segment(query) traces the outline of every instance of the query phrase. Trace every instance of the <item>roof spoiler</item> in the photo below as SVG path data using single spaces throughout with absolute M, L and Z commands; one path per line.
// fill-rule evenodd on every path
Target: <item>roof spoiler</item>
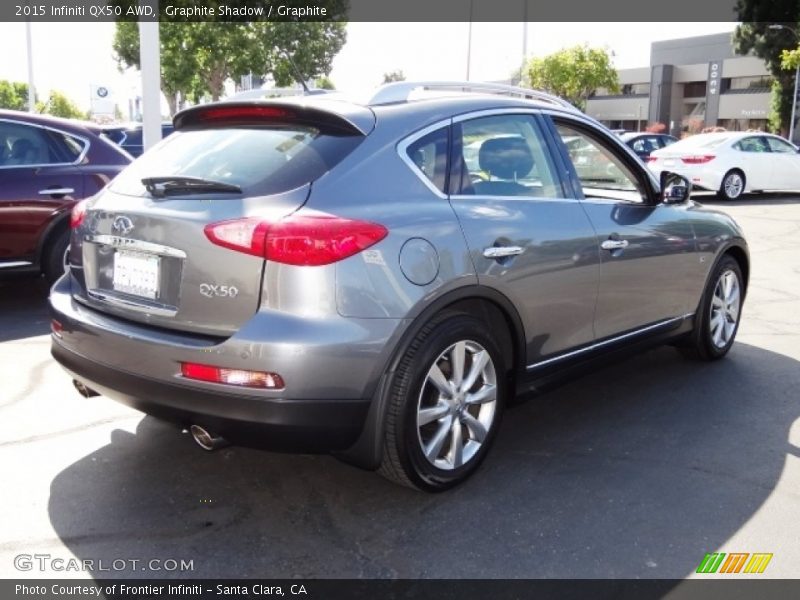
M 186 109 L 176 114 L 173 121 L 176 130 L 222 127 L 234 125 L 261 125 L 268 123 L 293 124 L 316 127 L 328 134 L 341 135 L 367 135 L 371 129 L 360 125 L 343 115 L 316 107 L 298 103 L 275 101 L 253 101 L 223 102 L 200 105 Z

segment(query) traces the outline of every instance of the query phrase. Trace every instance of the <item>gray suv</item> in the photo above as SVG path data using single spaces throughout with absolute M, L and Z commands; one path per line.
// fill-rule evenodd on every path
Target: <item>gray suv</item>
M 385 86 L 363 103 L 338 95 L 201 105 L 175 116 L 176 132 L 121 173 L 105 190 L 74 208 L 68 273 L 52 288 L 52 352 L 85 395 L 99 393 L 188 428 L 206 450 L 230 442 L 282 450 L 332 453 L 354 464 L 379 471 L 396 482 L 429 491 L 448 489 L 473 473 L 489 451 L 504 409 L 514 398 L 615 355 L 668 341 L 694 357 L 711 361 L 727 354 L 736 334 L 749 271 L 747 247 L 740 228 L 730 217 L 689 200 L 690 183 L 668 172 L 657 182 L 633 152 L 607 129 L 560 99 L 535 91 L 485 84 L 398 83 Z

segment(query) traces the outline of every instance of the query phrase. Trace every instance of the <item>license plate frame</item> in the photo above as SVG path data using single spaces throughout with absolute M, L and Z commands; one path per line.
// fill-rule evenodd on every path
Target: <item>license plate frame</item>
M 149 253 L 118 249 L 114 254 L 113 260 L 112 289 L 115 291 L 151 300 L 157 300 L 160 291 L 161 267 L 161 256 Z

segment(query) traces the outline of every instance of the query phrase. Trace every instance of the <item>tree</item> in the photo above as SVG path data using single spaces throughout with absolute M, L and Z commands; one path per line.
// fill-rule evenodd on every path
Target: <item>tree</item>
M 286 55 L 290 56 L 304 80 L 330 74 L 333 59 L 346 41 L 346 22 L 174 22 L 162 21 L 159 26 L 161 49 L 161 73 L 162 87 L 173 114 L 178 107 L 178 98 L 192 97 L 196 100 L 207 94 L 217 101 L 224 92 L 225 81 L 232 78 L 237 79 L 249 73 L 272 76 L 278 86 L 287 86 L 296 79 L 295 73 Z M 119 66 L 140 68 L 138 27 L 136 23 L 118 23 L 113 46 Z
M 28 109 L 28 88 L 27 84 L 18 82 L 12 82 L 4 80 L 0 80 L 0 108 L 24 111 Z
M 315 86 L 317 89 L 330 90 L 336 90 L 335 86 L 333 82 L 329 77 L 325 76 L 321 76 L 315 80 Z
M 532 88 L 541 89 L 562 97 L 581 109 L 585 107 L 586 100 L 600 88 L 604 88 L 615 94 L 619 91 L 618 75 L 612 64 L 608 52 L 603 49 L 591 48 L 586 45 L 580 45 L 564 49 L 542 58 L 534 58 L 529 61 L 526 69 L 527 81 Z
M 399 69 L 393 71 L 384 73 L 383 78 L 383 84 L 388 84 L 386 83 L 405 81 L 406 77 L 403 71 Z
M 797 42 L 792 32 L 783 29 L 773 30 L 768 27 L 777 23 L 796 29 L 800 18 L 800 8 L 795 0 L 773 0 L 769 3 L 758 0 L 736 0 L 737 19 L 742 23 L 736 28 L 733 39 L 735 50 L 741 54 L 752 53 L 765 61 L 766 66 L 773 78 L 770 123 L 771 128 L 784 134 L 788 133 L 794 86 L 794 73 L 782 68 L 782 50 L 797 47 Z
M 80 110 L 75 103 L 70 100 L 65 94 L 55 90 L 51 92 L 47 101 L 43 103 L 38 103 L 37 108 L 38 112 L 48 114 L 59 117 L 77 119 L 86 119 L 86 113 Z

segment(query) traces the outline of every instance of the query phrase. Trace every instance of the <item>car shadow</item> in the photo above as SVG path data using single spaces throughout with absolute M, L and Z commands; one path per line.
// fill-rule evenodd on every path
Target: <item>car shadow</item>
M 691 199 L 700 203 L 705 204 L 723 207 L 728 206 L 772 206 L 796 204 L 800 204 L 800 193 L 752 193 L 744 194 L 737 200 L 727 200 L 712 192 L 692 192 Z
M 737 344 L 727 359 L 706 365 L 684 360 L 672 348 L 660 348 L 599 371 L 507 411 L 495 447 L 478 473 L 462 487 L 434 496 L 406 489 L 325 456 L 285 455 L 240 448 L 204 453 L 171 426 L 149 417 L 140 420 L 135 434 L 116 429 L 110 443 L 64 469 L 52 480 L 48 507 L 51 525 L 69 551 L 80 559 L 168 559 L 194 561 L 191 572 L 94 571 L 92 576 L 107 577 L 512 578 L 682 578 L 694 571 L 704 554 L 716 550 L 749 520 L 775 488 L 788 454 L 798 456 L 798 448 L 788 443 L 789 428 L 800 411 L 788 393 L 800 384 L 800 366 L 796 360 L 746 344 Z
M 47 300 L 49 293 L 49 287 L 43 277 L 18 274 L 4 274 L 0 280 L 0 342 L 10 341 L 47 334 L 50 330 L 50 318 Z

